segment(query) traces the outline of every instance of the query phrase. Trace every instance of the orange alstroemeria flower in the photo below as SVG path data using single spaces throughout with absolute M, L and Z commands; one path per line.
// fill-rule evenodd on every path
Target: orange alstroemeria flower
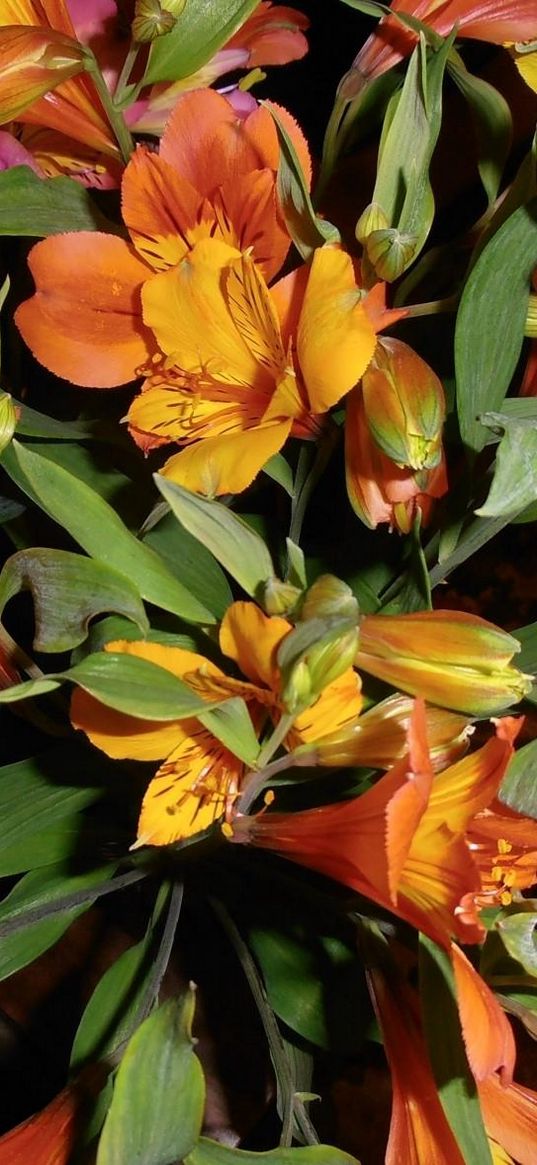
M 166 845 L 201 832 L 230 811 L 240 789 L 245 766 L 195 719 L 161 723 L 146 721 L 110 710 L 79 688 L 72 698 L 71 717 L 75 727 L 83 729 L 93 743 L 111 757 L 153 761 L 163 760 L 144 797 L 138 829 L 138 844 Z M 268 717 L 277 723 L 282 710 L 279 698 L 279 673 L 276 661 L 277 649 L 292 627 L 284 618 L 266 616 L 253 602 L 234 602 L 225 614 L 220 631 L 220 650 L 239 667 L 246 679 L 233 679 L 199 654 L 176 647 L 141 641 L 109 643 L 106 649 L 131 654 L 161 666 L 186 682 L 197 693 L 212 703 L 239 696 L 246 700 L 255 730 L 260 731 Z M 358 715 L 361 707 L 360 681 L 356 672 L 351 668 L 325 688 L 314 705 L 296 719 L 288 739 L 289 747 L 319 739 L 336 724 L 341 726 Z
M 441 36 L 448 36 L 456 25 L 458 36 L 501 44 L 508 42 L 533 41 L 537 36 L 537 10 L 534 0 L 513 0 L 512 4 L 503 0 L 392 0 L 391 8 L 393 12 L 407 14 L 419 20 Z M 380 75 L 411 54 L 417 42 L 417 35 L 394 17 L 385 16 L 356 56 L 349 72 L 343 80 L 340 92 L 343 97 L 352 98 L 364 83 Z
M 408 754 L 364 794 L 356 799 L 292 814 L 275 813 L 235 818 L 231 840 L 267 848 L 343 883 L 401 917 L 440 944 L 449 947 L 452 937 L 466 943 L 481 942 L 485 932 L 479 921 L 475 901 L 482 883 L 465 836 L 471 820 L 493 800 L 511 757 L 519 724 L 508 717 L 498 722 L 495 739 L 434 777 L 426 740 L 426 719 L 423 701 L 417 699 L 408 732 Z
M 20 121 L 56 130 L 87 147 L 119 159 L 119 149 L 114 135 L 90 77 L 83 71 L 71 76 L 49 92 L 44 92 L 43 85 L 32 94 L 33 99 L 29 107 L 16 112 L 2 106 L 0 118 L 4 123 L 16 116 Z M 34 29 L 34 36 L 50 37 L 54 53 L 54 40 L 62 39 L 76 45 L 77 37 L 65 0 L 0 0 L 0 24 L 4 29 L 3 37 L 9 30 L 3 26 L 19 27 L 21 36 L 25 35 L 23 29 Z M 13 83 L 21 94 L 25 86 L 24 69 L 20 75 L 13 74 Z M 9 66 L 7 40 L 1 55 L 2 72 Z
M 505 1087 L 499 1076 L 491 1075 L 478 1084 L 479 1099 L 486 1127 L 491 1137 L 509 1154 L 509 1158 L 499 1158 L 503 1161 L 515 1161 L 520 1165 L 535 1165 L 537 1158 L 537 1092 L 514 1082 Z
M 497 800 L 473 819 L 468 832 L 468 841 L 481 876 L 483 905 L 510 905 L 514 892 L 530 888 L 537 882 L 537 821 L 515 812 Z
M 80 232 L 47 238 L 33 248 L 29 262 L 36 284 L 36 295 L 17 310 L 17 322 L 26 341 L 41 362 L 56 374 L 83 386 L 107 388 L 131 381 L 156 352 L 154 335 L 142 318 L 141 289 L 154 275 L 182 261 L 198 239 L 216 235 L 231 244 L 249 250 L 269 276 L 282 264 L 290 242 L 275 202 L 275 180 L 279 156 L 278 137 L 270 112 L 260 107 L 244 119 L 239 118 L 225 98 L 209 89 L 185 95 L 178 103 L 156 155 L 140 145 L 125 171 L 122 188 L 123 215 L 132 241 L 94 232 Z M 279 110 L 305 166 L 309 170 L 307 148 L 300 131 L 286 112 Z M 82 286 L 78 273 L 85 271 Z

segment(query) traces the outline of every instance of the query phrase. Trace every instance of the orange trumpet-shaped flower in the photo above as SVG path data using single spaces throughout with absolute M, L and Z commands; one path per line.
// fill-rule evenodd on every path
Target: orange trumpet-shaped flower
M 392 0 L 392 12 L 410 15 L 428 26 L 439 35 L 447 36 L 456 25 L 459 36 L 496 43 L 531 41 L 537 37 L 537 11 L 533 0 L 514 0 L 513 4 L 502 0 Z M 411 54 L 417 40 L 416 34 L 393 16 L 385 16 L 354 59 L 351 69 L 344 79 L 340 91 L 343 97 L 352 98 L 365 82 L 374 79 Z
M 4 29 L 2 40 L 8 37 L 1 51 L 0 93 L 6 84 L 18 89 L 20 98 L 31 79 L 25 69 L 19 75 L 13 72 L 17 39 L 11 30 L 17 26 L 19 30 L 19 47 L 33 38 L 43 37 L 43 46 L 48 35 L 52 45 L 47 54 L 57 52 L 59 61 L 63 52 L 64 81 L 56 86 L 59 69 L 50 67 L 50 83 L 46 86 L 47 51 L 40 63 L 37 59 L 34 66 L 35 85 L 28 93 L 33 98 L 16 112 L 6 104 L 0 107 L 0 120 L 5 123 L 16 116 L 20 120 L 56 130 L 91 148 L 119 158 L 119 152 L 116 140 L 90 77 L 73 64 L 75 53 L 82 54 L 84 49 L 78 42 L 65 0 L 0 0 L 0 25 L 13 27 Z M 38 79 L 35 73 L 39 63 L 42 67 Z M 66 59 L 71 59 L 71 68 L 67 68 Z M 57 40 L 58 49 L 53 48 Z
M 473 715 L 490 715 L 509 704 L 520 700 L 529 690 L 532 679 L 511 666 L 511 659 L 520 648 L 518 641 L 486 620 L 463 612 L 437 610 L 398 616 L 373 615 L 364 617 L 360 626 L 360 644 L 356 659 L 356 666 L 395 686 L 445 707 Z
M 275 181 L 279 155 L 277 134 L 271 114 L 263 108 L 240 120 L 225 98 L 208 89 L 181 98 L 167 127 L 158 155 L 140 146 L 125 171 L 122 189 L 123 214 L 132 242 L 88 231 L 47 238 L 31 250 L 30 265 L 36 284 L 36 295 L 19 308 L 16 319 L 24 338 L 42 364 L 64 378 L 89 387 L 111 387 L 130 381 L 155 353 L 155 338 L 142 319 L 141 287 L 156 274 L 182 261 L 197 240 L 215 235 L 246 249 L 251 248 L 254 258 L 272 275 L 284 259 L 290 242 L 275 203 Z M 302 134 L 284 111 L 280 111 L 308 170 L 307 149 Z M 84 270 L 83 287 L 78 276 Z
M 269 813 L 256 817 L 236 817 L 231 840 L 268 848 L 300 864 L 332 877 L 395 913 L 446 947 L 454 936 L 467 943 L 479 942 L 485 933 L 472 904 L 482 884 L 465 837 L 470 821 L 494 798 L 513 751 L 512 743 L 518 731 L 518 723 L 507 718 L 497 724 L 497 735 L 482 748 L 434 776 L 426 741 L 426 721 L 423 701 L 417 699 L 408 732 L 408 755 L 358 799 L 291 814 Z
M 482 885 L 481 893 L 483 905 L 508 905 L 512 900 L 513 892 L 531 888 L 537 881 L 537 821 L 521 815 L 496 800 L 490 806 L 475 817 L 468 830 L 468 840 L 474 860 L 479 868 Z
M 114 758 L 163 761 L 144 796 L 138 831 L 138 844 L 166 845 L 200 833 L 230 811 L 240 789 L 244 765 L 194 718 L 161 724 L 114 712 L 78 688 L 73 695 L 71 715 L 74 726 L 83 730 L 95 745 Z M 283 618 L 266 616 L 253 602 L 236 602 L 227 611 L 220 629 L 220 650 L 238 666 L 246 679 L 232 679 L 202 656 L 182 648 L 138 641 L 107 644 L 107 649 L 131 654 L 151 661 L 181 677 L 195 692 L 212 703 L 239 696 L 246 701 L 255 730 L 260 731 L 268 717 L 277 723 L 283 710 L 280 698 L 280 678 L 275 656 L 283 639 L 293 628 Z M 288 741 L 289 747 L 321 738 L 334 724 L 341 726 L 358 715 L 361 706 L 360 683 L 357 673 L 349 667 L 343 675 L 327 685 L 314 705 L 296 719 Z

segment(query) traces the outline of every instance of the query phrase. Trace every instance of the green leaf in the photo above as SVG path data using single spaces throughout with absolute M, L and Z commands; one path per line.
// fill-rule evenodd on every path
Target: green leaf
M 126 575 L 138 589 L 143 598 L 188 621 L 213 624 L 215 617 L 192 596 L 151 548 L 142 544 L 131 534 L 113 509 L 88 486 L 63 468 L 14 440 L 2 456 L 2 464 L 17 485 L 70 534 L 88 554 Z
M 259 754 L 260 748 L 248 710 L 247 704 L 241 697 L 235 697 L 204 713 L 198 713 L 198 718 L 205 727 L 228 749 L 250 767 L 254 767 Z
M 530 277 L 537 263 L 537 199 L 528 205 L 518 208 L 495 234 L 481 253 L 470 274 L 463 292 L 457 316 L 455 335 L 455 361 L 457 388 L 457 408 L 462 439 L 471 451 L 480 451 L 487 439 L 487 432 L 477 417 L 486 411 L 499 409 L 509 387 L 522 347 L 530 289 Z
M 478 150 L 478 165 L 481 178 L 489 203 L 493 203 L 497 197 L 504 168 L 509 153 L 512 136 L 512 119 L 509 105 L 499 91 L 487 82 L 469 72 L 458 54 L 452 51 L 447 66 L 450 75 L 468 103 L 474 120 Z
M 39 757 L 24 760 L 0 768 L 0 819 L 2 823 L 0 838 L 0 875 L 17 873 L 40 863 L 39 840 L 48 830 L 53 838 L 56 829 L 72 826 L 81 810 L 99 800 L 103 794 L 93 756 L 76 745 L 71 744 L 58 746 Z M 74 773 L 78 779 L 73 783 Z
M 210 711 L 207 701 L 198 696 L 182 681 L 169 670 L 145 659 L 122 652 L 95 652 L 64 672 L 50 674 L 42 679 L 28 681 L 0 691 L 0 702 L 8 703 L 50 692 L 67 681 L 81 687 L 105 705 L 123 713 L 155 721 L 170 721 L 193 716 Z
M 508 424 L 505 434 L 498 447 L 493 481 L 486 501 L 476 512 L 480 517 L 493 518 L 505 516 L 514 517 L 537 499 L 537 423 L 533 421 L 514 420 Z
M 537 924 L 537 913 L 535 909 L 536 904 L 526 900 L 527 909 L 523 912 L 510 914 L 497 922 L 496 928 L 509 955 L 519 963 L 530 976 L 537 976 L 537 947 L 535 931 Z
M 195 997 L 191 991 L 179 1000 L 170 1000 L 151 1015 L 140 1027 L 129 1042 L 116 1076 L 113 1096 L 98 1147 L 97 1165 L 117 1165 L 120 1161 L 133 1165 L 168 1165 L 187 1156 L 194 1146 L 199 1135 L 203 1114 L 205 1087 L 201 1066 L 193 1051 L 191 1028 Z
M 84 441 L 91 440 L 101 433 L 103 427 L 100 422 L 90 421 L 64 421 L 56 419 L 31 408 L 26 404 L 20 401 L 15 402 L 20 413 L 17 423 L 17 431 L 19 435 L 54 441 Z
M 493 1165 L 486 1132 L 484 1128 L 476 1086 L 466 1056 L 459 1018 L 453 969 L 448 954 L 426 937 L 420 934 L 420 994 L 425 1038 L 441 1104 L 461 1150 L 462 1159 L 475 1165 Z
M 500 801 L 517 812 L 537 820 L 537 740 L 534 740 L 516 751 L 509 764 L 498 793 Z
M 292 498 L 294 494 L 293 473 L 291 468 L 285 458 L 280 452 L 272 456 L 265 464 L 262 471 L 283 488 L 288 495 Z
M 290 1148 L 281 1147 L 267 1152 L 250 1152 L 231 1148 L 201 1136 L 193 1151 L 186 1158 L 185 1165 L 261 1165 L 265 1162 L 269 1165 L 359 1165 L 357 1159 L 338 1149 L 322 1144 L 304 1147 Z
M 0 172 L 0 235 L 13 236 L 42 237 L 65 232 L 86 230 L 119 233 L 119 229 L 101 214 L 88 190 L 76 181 L 68 177 L 40 178 L 27 166 L 15 166 Z
M 478 516 L 473 519 L 465 528 L 454 549 L 429 571 L 431 587 L 435 587 L 453 572 L 459 566 L 472 556 L 507 525 L 511 522 L 509 516 L 503 516 L 496 518 L 485 518 Z
M 255 597 L 258 591 L 268 579 L 274 576 L 275 572 L 270 554 L 262 538 L 244 521 L 221 503 L 209 500 L 193 493 L 157 474 L 155 478 L 156 484 L 175 516 L 187 530 L 205 546 L 248 594 Z
M 162 519 L 144 535 L 143 541 L 154 549 L 168 566 L 175 576 L 180 577 L 182 583 L 216 618 L 221 619 L 233 599 L 227 578 L 218 563 L 210 552 L 177 521 L 173 514 L 167 512 Z
M 0 981 L 26 966 L 56 942 L 78 916 L 88 910 L 92 903 L 91 896 L 81 904 L 59 911 L 37 921 L 30 921 L 10 933 L 2 933 L 2 925 L 22 916 L 28 910 L 53 904 L 55 899 L 60 899 L 72 893 L 90 888 L 103 882 L 114 870 L 114 865 L 102 866 L 81 874 L 71 874 L 63 863 L 33 870 L 22 878 L 0 905 Z
M 0 618 L 7 602 L 21 590 L 31 589 L 34 601 L 35 629 L 33 646 L 36 651 L 63 652 L 80 644 L 87 636 L 89 622 L 95 615 L 112 611 L 131 619 L 144 635 L 149 627 L 139 592 L 127 576 L 100 562 L 66 551 L 47 549 L 33 549 L 19 552 L 8 559 L 0 575 Z
M 515 630 L 513 634 L 517 638 L 521 645 L 521 651 L 518 657 L 517 664 L 521 670 L 528 672 L 537 672 L 537 622 Z
M 124 1042 L 130 1034 L 153 970 L 155 932 L 168 898 L 168 888 L 166 884 L 161 890 L 143 939 L 123 953 L 107 970 L 99 982 L 86 1007 L 76 1033 L 71 1053 L 70 1070 L 74 1073 L 78 1073 L 86 1063 L 104 1059 Z
M 242 25 L 258 4 L 258 0 L 186 0 L 186 4 L 172 31 L 153 42 L 144 79 L 144 85 L 155 82 L 180 80 L 193 74 L 209 61 Z
M 289 234 L 302 258 L 308 260 L 316 248 L 328 243 L 340 243 L 341 239 L 338 229 L 326 220 L 317 216 L 312 203 L 306 179 L 292 141 L 277 113 L 269 102 L 264 105 L 270 113 L 275 123 L 279 139 L 280 149 L 277 183 L 279 202 Z

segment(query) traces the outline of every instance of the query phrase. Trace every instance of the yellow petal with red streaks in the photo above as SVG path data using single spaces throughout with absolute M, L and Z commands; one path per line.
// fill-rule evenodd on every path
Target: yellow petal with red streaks
M 243 767 L 241 763 L 204 729 L 198 725 L 182 739 L 151 781 L 143 800 L 138 829 L 138 844 L 168 845 L 203 832 L 223 815 L 236 796 Z
M 273 690 L 277 690 L 279 673 L 276 658 L 278 649 L 283 639 L 292 629 L 291 624 L 279 616 L 267 616 L 255 603 L 244 601 L 232 603 L 224 616 L 220 630 L 220 645 L 222 652 L 235 662 L 243 673 L 254 683 L 265 685 Z
M 333 247 L 325 247 L 315 250 L 302 306 L 297 338 L 298 358 L 312 412 L 322 413 L 337 403 L 360 379 L 371 360 L 376 344 L 375 332 L 364 310 L 356 284 L 352 259 L 344 252 Z
M 358 672 L 350 668 L 338 678 L 326 687 L 315 702 L 296 719 L 289 739 L 292 747 L 296 747 L 301 744 L 311 744 L 321 740 L 327 735 L 342 729 L 354 722 L 359 715 L 362 707 L 361 682 Z
M 37 244 L 30 253 L 29 264 L 36 286 L 36 294 L 19 307 L 15 316 L 17 325 L 25 341 L 38 360 L 55 374 L 82 386 L 105 388 L 127 383 L 135 377 L 137 367 L 146 360 L 154 349 L 153 337 L 142 321 L 140 294 L 141 285 L 151 272 L 124 240 L 95 232 L 77 232 L 48 238 Z
M 78 688 L 73 691 L 70 714 L 74 727 L 83 730 L 92 742 L 109 756 L 116 759 L 163 760 L 189 732 L 195 722 L 191 720 L 156 722 L 124 714 L 107 707 L 83 690 Z M 222 677 L 221 670 L 202 656 L 178 647 L 142 641 L 120 641 L 107 644 L 105 650 L 121 652 L 141 658 L 164 668 L 181 679 L 201 668 L 211 677 Z M 209 698 L 216 699 L 215 693 Z
M 211 497 L 223 494 L 238 493 L 247 488 L 269 459 L 280 450 L 291 430 L 292 420 L 286 420 L 201 440 L 177 453 L 167 461 L 162 471 L 163 476 L 194 492 Z
M 516 1050 L 511 1024 L 491 990 L 458 946 L 453 942 L 451 952 L 456 987 L 459 1013 L 468 1060 L 477 1082 L 484 1080 L 493 1073 L 499 1072 L 504 1085 L 511 1083 L 515 1064 Z

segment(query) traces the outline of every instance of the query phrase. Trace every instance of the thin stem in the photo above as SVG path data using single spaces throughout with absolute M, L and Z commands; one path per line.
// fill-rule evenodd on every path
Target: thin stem
M 86 904 L 90 905 L 96 899 L 109 893 L 115 892 L 147 877 L 147 870 L 135 870 L 106 881 L 96 886 L 81 890 L 57 899 L 51 902 L 22 911 L 15 917 L 0 923 L 0 936 L 3 937 L 58 913 Z
M 292 1142 L 295 1120 L 306 1143 L 312 1145 L 318 1144 L 319 1140 L 302 1101 L 296 1095 L 294 1075 L 274 1013 L 269 1003 L 264 985 L 251 954 L 237 927 L 220 901 L 210 897 L 211 906 L 234 947 L 253 996 L 267 1039 L 274 1068 L 280 1091 L 283 1111 L 280 1144 L 288 1148 Z
M 406 319 L 445 313 L 450 313 L 456 311 L 460 298 L 460 294 L 456 293 L 445 298 L 408 306 L 406 308 L 407 314 Z
M 242 793 L 237 802 L 237 810 L 245 815 L 263 787 L 275 776 L 280 772 L 292 767 L 309 767 L 317 763 L 318 753 L 313 747 L 301 746 L 305 750 L 286 754 L 259 769 L 248 773 L 244 779 Z M 286 731 L 290 730 L 288 725 Z M 270 742 L 274 741 L 272 736 Z
M 184 883 L 174 883 L 172 891 L 166 920 L 158 952 L 153 967 L 153 971 L 133 1027 L 135 1031 L 149 1014 L 159 994 L 163 979 L 167 969 L 181 911 L 184 894 Z
M 85 64 L 85 70 L 91 78 L 95 88 L 117 140 L 125 165 L 129 160 L 134 148 L 134 143 L 121 112 L 117 110 L 100 69 L 94 56 L 90 51 L 86 49 Z
M 297 473 L 297 479 L 299 483 L 292 511 L 289 535 L 290 539 L 298 545 L 300 541 L 301 532 L 306 510 L 313 491 L 327 464 L 333 451 L 340 431 L 335 424 L 331 423 L 319 440 L 314 461 L 309 472 L 304 473 L 304 466 L 305 456 L 300 458 Z
M 274 767 L 267 764 L 284 740 L 291 728 L 296 718 L 296 714 L 284 713 L 274 731 L 265 743 L 258 757 L 258 768 L 247 775 L 244 780 L 242 793 L 237 803 L 237 809 L 242 813 L 247 813 L 249 809 L 270 776 L 275 772 Z M 283 758 L 288 762 L 288 757 Z
M 121 102 L 140 49 L 141 45 L 133 40 L 130 46 L 118 79 L 113 96 L 114 106 L 119 106 Z

